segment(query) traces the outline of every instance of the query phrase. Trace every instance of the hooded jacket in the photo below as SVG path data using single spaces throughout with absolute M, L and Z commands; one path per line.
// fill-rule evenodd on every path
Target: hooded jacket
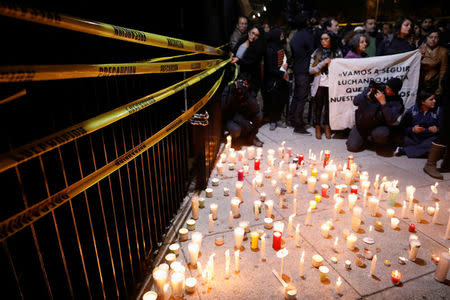
M 287 70 L 281 70 L 282 65 L 287 62 L 287 58 L 284 51 L 283 46 L 283 41 L 279 39 L 283 32 L 281 29 L 273 28 L 267 35 L 267 46 L 265 58 L 264 63 L 264 78 L 265 88 L 269 91 L 276 87 L 277 83 L 282 80 Z

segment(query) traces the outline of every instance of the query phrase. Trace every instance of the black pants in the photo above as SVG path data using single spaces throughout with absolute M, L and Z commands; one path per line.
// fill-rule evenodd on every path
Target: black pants
M 314 115 L 314 124 L 315 126 L 323 124 L 324 125 L 329 125 L 329 92 L 329 88 L 320 86 L 319 87 L 315 96 L 314 100 L 315 104 Z M 322 113 L 323 115 L 323 122 L 322 119 Z
M 246 138 L 246 137 L 250 138 L 256 135 L 262 123 L 263 116 L 256 98 L 255 93 L 251 92 L 249 96 L 247 106 L 248 110 L 246 111 L 245 115 L 238 112 L 234 113 L 233 119 L 226 121 L 226 127 L 233 139 L 236 139 L 240 137 Z
M 307 101 L 310 88 L 310 78 L 309 74 L 296 74 L 295 77 L 295 84 L 294 93 L 290 107 L 288 118 L 289 122 L 294 125 L 295 128 L 305 128 L 305 123 L 303 119 L 304 109 L 305 105 Z
M 265 114 L 269 116 L 270 122 L 276 122 L 280 120 L 283 107 L 286 105 L 288 98 L 289 88 L 288 84 L 290 84 L 284 80 L 280 80 L 274 85 L 270 86 L 266 86 L 265 99 L 264 97 L 265 102 L 265 106 L 267 106 L 265 110 Z
M 348 138 L 346 142 L 347 150 L 353 152 L 359 152 L 364 150 L 367 139 L 368 136 L 361 135 L 355 125 L 351 130 Z M 388 143 L 390 132 L 389 126 L 379 126 L 370 131 L 370 135 L 372 138 L 374 143 L 379 145 Z

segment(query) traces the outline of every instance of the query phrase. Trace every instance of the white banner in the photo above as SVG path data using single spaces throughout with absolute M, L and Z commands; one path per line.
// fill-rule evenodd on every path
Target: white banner
M 393 77 L 401 78 L 403 82 L 402 90 L 399 93 L 403 100 L 406 108 L 410 107 L 415 103 L 419 78 L 421 55 L 417 50 L 414 51 L 392 55 L 364 58 L 356 58 L 350 59 L 340 58 L 332 60 L 329 69 L 329 109 L 330 127 L 334 130 L 341 130 L 346 128 L 350 128 L 354 125 L 354 121 L 356 108 L 353 104 L 353 98 L 364 90 L 368 86 L 371 79 L 381 83 L 385 83 Z

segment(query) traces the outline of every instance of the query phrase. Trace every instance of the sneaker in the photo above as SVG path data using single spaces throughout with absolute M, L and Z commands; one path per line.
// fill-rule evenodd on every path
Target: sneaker
M 304 128 L 295 128 L 294 130 L 294 134 L 295 133 L 302 135 L 310 136 L 313 135 Z
M 393 155 L 398 157 L 406 154 L 403 147 L 397 147 L 394 153 L 395 154 Z
M 277 127 L 283 128 L 287 128 L 287 125 L 285 124 L 281 121 L 277 121 L 276 124 Z
M 260 140 L 259 139 L 259 138 L 255 136 L 252 142 L 253 145 L 257 147 L 261 147 L 263 146 L 263 142 Z
M 269 130 L 274 131 L 276 129 L 277 125 L 277 123 L 273 122 L 271 122 L 270 125 Z

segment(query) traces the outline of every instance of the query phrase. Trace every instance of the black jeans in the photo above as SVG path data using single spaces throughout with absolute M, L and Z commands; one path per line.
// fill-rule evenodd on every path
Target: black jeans
M 315 126 L 323 124 L 324 125 L 329 125 L 329 88 L 327 87 L 319 86 L 316 94 L 314 98 L 315 105 L 314 114 L 314 124 Z M 322 112 L 323 114 L 323 122 L 321 122 L 322 116 Z
M 276 122 L 280 120 L 283 107 L 287 103 L 289 94 L 289 83 L 284 80 L 280 80 L 273 86 L 267 86 L 265 94 L 265 106 L 267 106 L 266 111 L 265 109 L 265 114 L 269 116 L 270 122 Z
M 305 124 L 304 119 L 303 121 L 304 108 L 307 101 L 310 88 L 310 78 L 309 74 L 296 74 L 295 77 L 295 83 L 294 94 L 290 108 L 288 117 L 288 121 L 293 124 L 295 128 L 304 128 Z

